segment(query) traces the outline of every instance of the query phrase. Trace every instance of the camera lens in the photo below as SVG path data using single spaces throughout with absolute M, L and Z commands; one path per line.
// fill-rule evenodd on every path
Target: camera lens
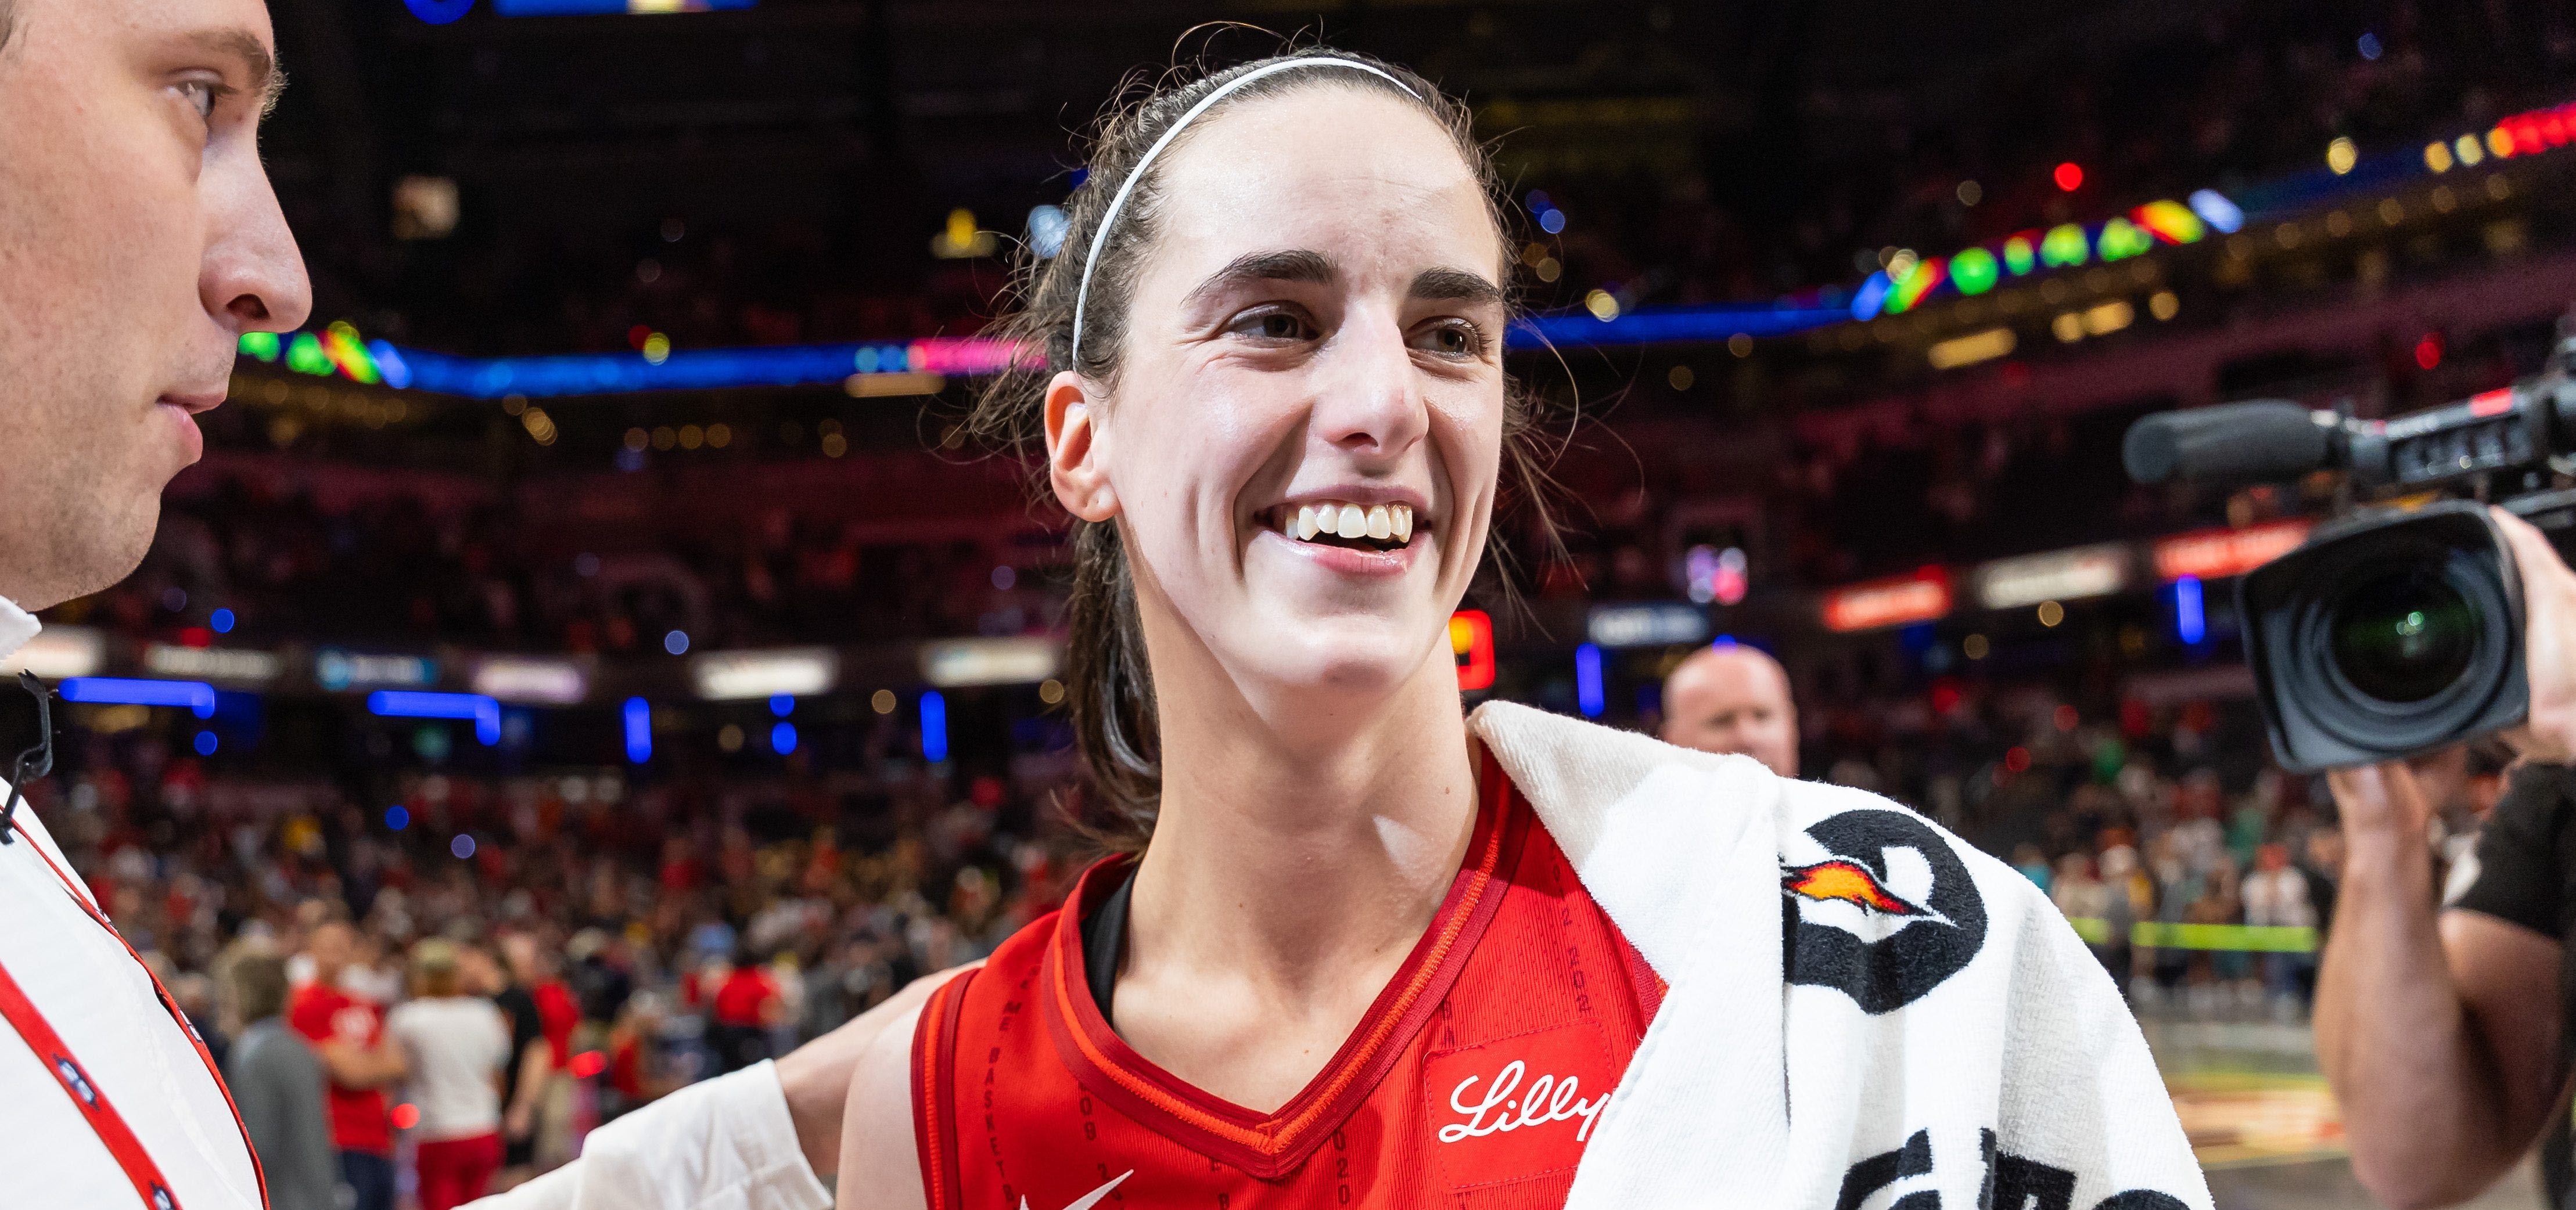
M 2330 657 L 2352 686 L 2370 697 L 2389 703 L 2421 703 L 2453 685 L 2468 671 L 2476 652 L 2481 628 L 2476 609 L 2436 568 L 2409 567 L 2390 570 L 2354 586 L 2334 608 L 2330 628 Z

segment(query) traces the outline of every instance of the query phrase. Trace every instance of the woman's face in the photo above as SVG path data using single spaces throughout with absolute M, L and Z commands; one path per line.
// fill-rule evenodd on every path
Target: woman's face
M 1380 695 L 1413 677 L 1451 677 L 1447 622 L 1479 561 L 1495 493 L 1504 418 L 1502 244 L 1479 185 L 1447 133 L 1409 102 L 1377 91 L 1320 81 L 1283 95 L 1244 102 L 1194 126 L 1163 162 L 1155 237 L 1133 291 L 1115 395 L 1068 373 L 1050 385 L 1049 418 L 1057 493 L 1079 516 L 1122 522 L 1168 719 L 1174 690 L 1204 674 L 1272 704 L 1318 689 Z

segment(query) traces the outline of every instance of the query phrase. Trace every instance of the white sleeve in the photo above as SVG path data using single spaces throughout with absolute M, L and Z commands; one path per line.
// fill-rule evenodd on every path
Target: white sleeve
M 468 1210 L 829 1210 L 833 1199 L 806 1162 L 773 1063 L 765 1061 L 732 1074 L 686 1087 L 590 1133 L 581 1158 L 509 1191 L 471 1204 Z

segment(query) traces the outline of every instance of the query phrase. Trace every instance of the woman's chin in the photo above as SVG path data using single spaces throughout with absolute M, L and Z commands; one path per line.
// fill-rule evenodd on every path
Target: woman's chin
M 1392 694 L 1420 670 L 1422 646 L 1414 627 L 1400 627 L 1374 619 L 1344 617 L 1313 627 L 1290 627 L 1289 633 L 1267 636 L 1256 649 L 1246 651 L 1237 666 L 1270 685 L 1273 692 L 1290 699 L 1311 695 L 1340 699 Z

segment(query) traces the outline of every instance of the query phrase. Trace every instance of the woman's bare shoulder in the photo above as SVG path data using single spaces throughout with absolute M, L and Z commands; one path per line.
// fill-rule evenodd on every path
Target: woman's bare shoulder
M 926 1205 L 915 1137 L 911 1080 L 911 1057 L 916 1024 L 931 993 L 972 966 L 916 981 L 885 1006 L 896 1010 L 860 1054 L 852 1074 L 844 1116 L 836 1200 L 837 1210 L 922 1210 Z

